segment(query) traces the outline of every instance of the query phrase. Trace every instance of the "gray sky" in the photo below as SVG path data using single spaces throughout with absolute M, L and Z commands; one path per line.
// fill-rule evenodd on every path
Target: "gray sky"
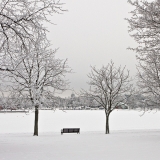
M 68 12 L 64 12 L 63 15 L 54 15 L 51 20 L 57 25 L 50 25 L 48 28 L 50 32 L 48 37 L 51 41 L 53 48 L 59 48 L 59 51 L 57 53 L 57 58 L 68 59 L 68 65 L 72 68 L 74 73 L 67 76 L 67 77 L 71 83 L 70 87 L 75 89 L 75 91 L 79 91 L 82 88 L 88 89 L 87 82 L 88 80 L 87 75 L 90 71 L 90 65 L 95 66 L 99 68 L 103 65 L 107 65 L 112 58 L 116 66 L 122 65 L 123 66 L 130 70 L 130 75 L 135 77 L 136 71 L 136 60 L 134 51 L 127 50 L 128 47 L 135 47 L 136 45 L 133 39 L 129 36 L 128 31 L 128 25 L 126 20 L 123 19 L 129 17 L 129 13 L 133 8 L 127 2 L 127 0 L 120 0 L 122 1 L 114 0 L 98 0 L 60 0 L 65 3 L 64 8 L 68 10 Z M 66 97 L 70 96 L 71 92 L 66 92 L 61 96 Z

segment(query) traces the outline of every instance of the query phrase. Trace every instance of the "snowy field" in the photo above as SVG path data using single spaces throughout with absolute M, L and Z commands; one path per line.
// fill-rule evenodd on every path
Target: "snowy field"
M 154 112 L 146 113 L 141 117 L 142 112 L 123 110 L 115 110 L 110 117 L 110 125 L 111 135 L 105 135 L 105 116 L 104 111 L 98 110 L 87 110 L 83 111 L 78 111 L 40 111 L 39 118 L 39 137 L 33 137 L 34 112 L 27 115 L 24 113 L 0 113 L 0 160 L 71 160 L 140 160 L 159 160 L 160 154 L 159 150 L 160 146 L 160 112 Z M 65 127 L 77 127 L 81 128 L 81 134 L 60 134 L 60 130 Z

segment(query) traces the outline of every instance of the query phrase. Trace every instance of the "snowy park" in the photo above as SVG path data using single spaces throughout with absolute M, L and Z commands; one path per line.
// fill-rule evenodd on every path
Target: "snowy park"
M 160 147 L 160 111 L 155 111 L 147 112 L 142 116 L 143 112 L 132 110 L 114 110 L 110 117 L 110 134 L 105 134 L 105 114 L 103 110 L 86 110 L 76 111 L 72 110 L 64 111 L 59 110 L 53 111 L 45 111 L 40 110 L 39 117 L 39 136 L 33 136 L 34 120 L 34 112 L 30 112 L 29 114 L 21 113 L 0 113 L 0 160 L 50 160 L 75 160 L 73 159 L 82 160 L 101 160 L 105 159 L 110 160 L 158 160 L 160 155 L 159 149 Z M 76 127 L 80 128 L 80 134 L 72 133 L 66 133 L 61 136 L 61 129 L 66 127 Z
M 110 1 L 102 0 L 98 1 L 88 0 L 75 1 L 63 0 L 4 0 L 0 2 L 0 160 L 160 160 L 160 154 L 159 150 L 160 146 L 160 0 L 136 0 L 118 1 L 114 0 Z M 66 133 L 70 131 L 75 133 Z

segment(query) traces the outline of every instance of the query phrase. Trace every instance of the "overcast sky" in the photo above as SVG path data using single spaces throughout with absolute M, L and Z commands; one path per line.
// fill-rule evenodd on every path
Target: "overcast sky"
M 127 50 L 128 47 L 134 47 L 137 45 L 132 38 L 128 35 L 128 26 L 127 22 L 125 18 L 129 17 L 129 12 L 133 9 L 127 1 L 128 0 L 120 0 L 122 1 L 114 0 L 77 0 L 60 0 L 65 3 L 63 8 L 69 10 L 61 15 L 54 15 L 51 20 L 57 25 L 49 25 L 48 27 L 49 33 L 48 37 L 51 41 L 53 49 L 55 48 L 59 48 L 56 57 L 63 59 L 68 59 L 68 65 L 72 68 L 74 73 L 67 76 L 70 82 L 70 87 L 75 89 L 75 91 L 79 91 L 82 88 L 88 89 L 87 82 L 88 80 L 87 75 L 90 71 L 90 65 L 95 66 L 98 68 L 102 67 L 102 65 L 107 65 L 110 61 L 112 59 L 116 66 L 122 65 L 123 66 L 130 70 L 130 75 L 134 77 L 136 73 L 136 60 L 134 51 Z M 66 97 L 70 96 L 71 92 L 66 92 L 61 96 Z

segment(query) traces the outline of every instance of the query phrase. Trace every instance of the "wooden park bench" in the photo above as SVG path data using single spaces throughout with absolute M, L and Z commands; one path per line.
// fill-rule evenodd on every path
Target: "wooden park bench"
M 80 128 L 64 128 L 62 129 L 61 130 L 61 134 L 66 133 L 77 133 L 78 134 L 79 133 L 80 135 Z

